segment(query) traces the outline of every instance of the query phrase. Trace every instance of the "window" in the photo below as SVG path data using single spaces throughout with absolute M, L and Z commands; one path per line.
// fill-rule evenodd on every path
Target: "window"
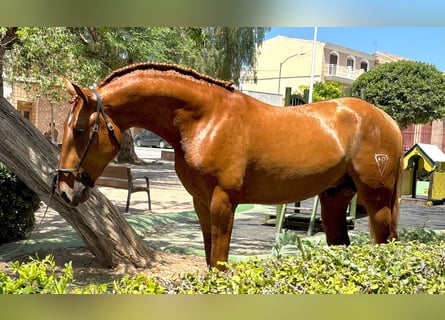
M 328 63 L 335 65 L 339 64 L 338 63 L 338 54 L 335 52 L 331 52 L 330 55 L 330 60 L 329 60 L 330 62 Z
M 22 111 L 22 115 L 28 120 L 31 120 L 31 112 L 29 111 Z
M 367 70 L 368 72 L 368 62 L 366 60 L 362 60 L 364 61 L 361 61 L 360 65 L 360 69 L 366 72 Z
M 27 119 L 31 121 L 32 121 L 32 103 L 30 102 L 17 100 L 17 108 L 22 115 L 23 116 Z
M 339 55 L 335 52 L 332 52 L 330 53 L 329 62 L 329 75 L 337 75 L 338 56 Z
M 346 60 L 347 64 L 346 62 L 347 69 L 353 71 L 355 66 L 355 59 L 352 57 L 347 57 L 347 62 Z

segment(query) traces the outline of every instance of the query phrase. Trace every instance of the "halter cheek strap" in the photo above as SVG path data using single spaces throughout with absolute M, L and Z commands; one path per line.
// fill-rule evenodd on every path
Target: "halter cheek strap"
M 97 134 L 99 123 L 99 113 L 102 114 L 105 123 L 108 129 L 110 135 L 113 140 L 117 146 L 120 151 L 120 144 L 116 136 L 112 123 L 108 121 L 108 118 L 103 107 L 102 100 L 99 94 L 96 89 L 92 88 L 91 91 L 95 94 L 97 101 L 97 114 L 94 126 L 96 127 L 96 132 Z M 95 128 L 93 126 L 93 133 Z
M 81 167 L 84 160 L 93 140 L 95 136 L 99 131 L 100 115 L 102 116 L 112 139 L 117 146 L 120 151 L 120 144 L 116 136 L 112 123 L 108 121 L 108 118 L 104 110 L 101 97 L 100 96 L 96 89 L 93 88 L 92 91 L 95 95 L 97 100 L 97 104 L 96 117 L 87 145 L 83 152 L 78 164 L 77 164 L 76 168 L 58 168 L 57 171 L 59 173 L 70 173 L 77 172 L 77 179 L 81 182 L 86 186 L 90 187 L 94 187 L 94 183 L 90 176 Z

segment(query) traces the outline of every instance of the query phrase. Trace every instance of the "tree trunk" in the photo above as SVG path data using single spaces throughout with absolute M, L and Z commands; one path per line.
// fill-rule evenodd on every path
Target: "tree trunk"
M 50 206 L 58 212 L 77 232 L 86 246 L 94 255 L 100 264 L 107 267 L 114 267 L 120 264 L 131 264 L 137 267 L 147 267 L 155 258 L 154 251 L 146 247 L 144 243 L 112 203 L 101 193 L 96 189 L 92 189 L 90 200 L 75 208 L 68 208 L 62 199 L 57 193 L 52 196 Z M 53 173 L 58 163 L 57 158 L 60 150 L 47 139 L 26 119 L 19 114 L 8 101 L 0 96 L 0 160 L 12 171 L 31 189 L 38 194 L 42 201 L 49 202 L 51 190 Z
M 120 150 L 115 160 L 119 163 L 135 163 L 140 162 L 140 161 L 134 150 L 134 139 L 131 137 L 130 129 L 125 131 L 124 131 L 122 135 L 122 139 L 121 143 Z
M 12 49 L 12 47 L 15 41 L 17 41 L 17 37 L 16 33 L 18 29 L 18 27 L 8 27 L 4 35 L 0 40 L 0 97 L 4 97 L 4 89 L 3 84 L 4 80 L 3 78 L 4 70 L 3 70 L 6 51 Z

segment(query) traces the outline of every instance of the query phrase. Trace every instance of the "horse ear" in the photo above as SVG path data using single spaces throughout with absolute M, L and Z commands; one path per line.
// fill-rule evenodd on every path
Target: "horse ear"
M 68 91 L 72 96 L 77 95 L 79 96 L 86 101 L 88 101 L 87 95 L 86 95 L 80 87 L 69 80 L 65 78 L 63 78 L 64 83 L 66 88 Z

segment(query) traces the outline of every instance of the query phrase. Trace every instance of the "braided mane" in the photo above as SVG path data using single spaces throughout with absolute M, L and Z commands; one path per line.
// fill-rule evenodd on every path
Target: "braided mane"
M 116 70 L 111 73 L 102 80 L 98 85 L 98 87 L 102 87 L 109 83 L 114 79 L 125 75 L 134 71 L 141 70 L 173 71 L 177 72 L 183 75 L 193 77 L 194 79 L 207 81 L 209 83 L 217 85 L 222 87 L 228 90 L 234 90 L 233 85 L 233 81 L 226 81 L 215 79 L 209 76 L 199 73 L 193 69 L 189 68 L 182 67 L 178 65 L 162 63 L 147 62 L 145 63 L 138 63 L 127 66 Z

